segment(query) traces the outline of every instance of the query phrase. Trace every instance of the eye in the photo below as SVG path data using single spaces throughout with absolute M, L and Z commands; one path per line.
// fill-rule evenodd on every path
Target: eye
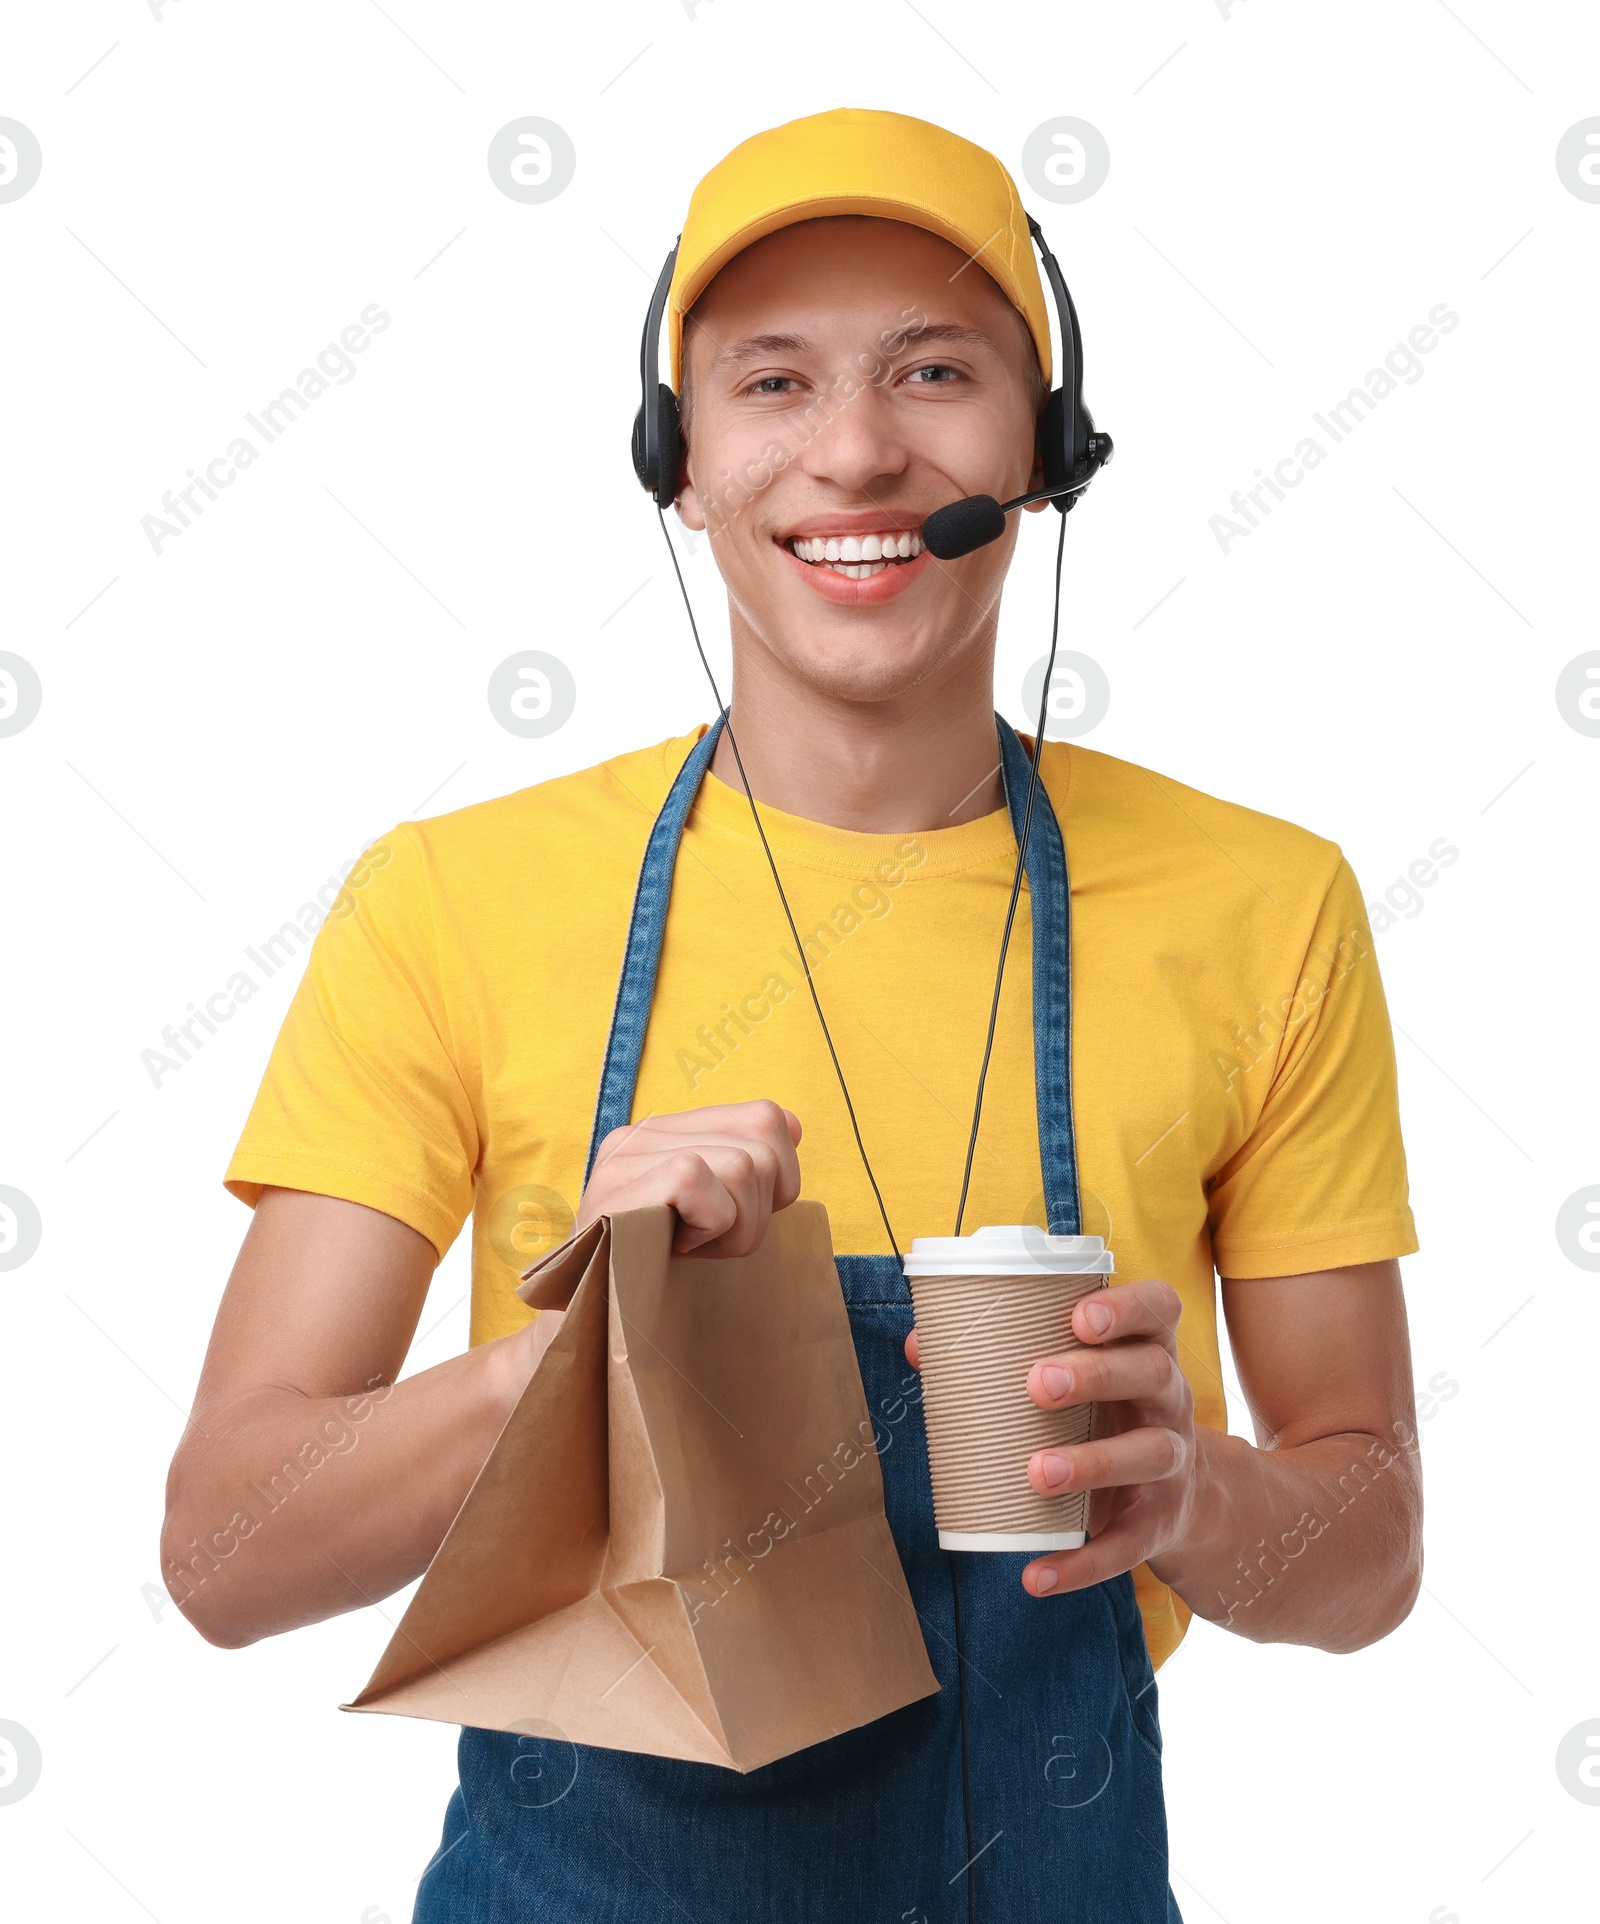
M 909 382 L 922 385 L 939 385 L 952 384 L 963 378 L 959 370 L 947 364 L 930 364 L 910 371 L 904 378 Z
M 793 376 L 769 376 L 760 378 L 750 384 L 745 391 L 751 394 L 760 394 L 775 395 L 789 392 L 796 384 Z

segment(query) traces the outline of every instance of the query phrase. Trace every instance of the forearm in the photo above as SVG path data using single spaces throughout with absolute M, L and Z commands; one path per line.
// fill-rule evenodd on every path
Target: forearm
M 161 1564 L 168 1589 L 207 1640 L 232 1647 L 359 1607 L 409 1582 L 427 1567 L 528 1377 L 508 1339 L 473 1350 L 395 1385 L 338 1397 L 311 1397 L 283 1388 L 261 1388 L 220 1408 L 202 1408 L 169 1478 Z
M 1338 1653 L 1354 1650 L 1385 1636 L 1410 1612 L 1421 1579 L 1421 1482 L 1417 1455 L 1374 1435 L 1354 1431 L 1286 1447 L 1259 1449 L 1242 1438 L 1197 1427 L 1197 1491 L 1192 1524 L 1174 1552 L 1150 1560 L 1153 1572 L 1176 1591 L 1196 1614 L 1255 1641 L 1303 1643 Z

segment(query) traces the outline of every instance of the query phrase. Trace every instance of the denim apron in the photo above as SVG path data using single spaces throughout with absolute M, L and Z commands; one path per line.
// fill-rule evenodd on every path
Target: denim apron
M 751 1772 L 468 1728 L 460 1733 L 460 1786 L 448 1806 L 442 1842 L 420 1883 L 414 1924 L 639 1924 L 736 1916 L 760 1924 L 1005 1924 L 1019 1918 L 1091 1924 L 1180 1924 L 1169 1890 L 1156 1689 L 1131 1576 L 1038 1600 L 1020 1587 L 1026 1553 L 945 1553 L 938 1546 L 921 1403 L 902 1347 L 914 1323 L 908 1287 L 893 1256 L 843 1254 L 836 1261 L 870 1412 L 891 1441 L 880 1453 L 886 1509 L 940 1693 Z M 1049 1230 L 1077 1234 L 1080 1215 L 1070 1091 L 1069 891 L 1062 834 L 1043 786 L 1037 789 L 1026 862 L 1032 914 L 1034 1037 L 1039 1139 Z M 651 832 L 638 884 L 588 1155 L 631 1114 L 682 830 L 722 730 L 718 720 L 686 759 Z M 1020 838 L 1030 763 L 1014 731 L 997 715 L 1006 799 Z

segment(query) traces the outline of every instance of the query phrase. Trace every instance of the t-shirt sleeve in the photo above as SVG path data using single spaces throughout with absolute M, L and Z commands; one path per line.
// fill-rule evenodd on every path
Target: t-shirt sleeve
M 473 1109 L 460 1075 L 441 989 L 433 916 L 422 849 L 403 825 L 365 851 L 318 932 L 224 1182 L 230 1192 L 253 1207 L 265 1186 L 295 1188 L 364 1204 L 407 1222 L 445 1254 L 471 1210 L 479 1137 Z
M 1236 1071 L 1241 1077 L 1270 1076 L 1246 1139 L 1209 1184 L 1209 1214 L 1217 1271 L 1226 1278 L 1254 1278 L 1305 1273 L 1405 1255 L 1417 1249 L 1400 1124 L 1393 1038 L 1372 935 L 1356 877 L 1341 855 L 1319 908 L 1297 977 L 1275 1004 L 1280 1036 L 1253 1067 Z

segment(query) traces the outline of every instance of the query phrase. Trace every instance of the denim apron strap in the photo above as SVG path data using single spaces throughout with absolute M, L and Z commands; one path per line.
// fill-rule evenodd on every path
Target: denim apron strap
M 714 721 L 683 763 L 652 829 L 641 866 L 605 1054 L 592 1133 L 585 1164 L 586 1186 L 601 1142 L 607 1134 L 630 1121 L 662 947 L 677 854 L 685 822 L 713 756 L 727 717 L 725 712 Z
M 1041 778 L 1036 790 L 1025 863 L 1032 918 L 1032 984 L 1035 1071 L 1040 1155 L 1049 1234 L 1082 1233 L 1071 1090 L 1070 888 L 1062 832 Z M 1021 843 L 1031 763 L 1010 723 L 997 714 L 1002 777 L 1015 834 Z

